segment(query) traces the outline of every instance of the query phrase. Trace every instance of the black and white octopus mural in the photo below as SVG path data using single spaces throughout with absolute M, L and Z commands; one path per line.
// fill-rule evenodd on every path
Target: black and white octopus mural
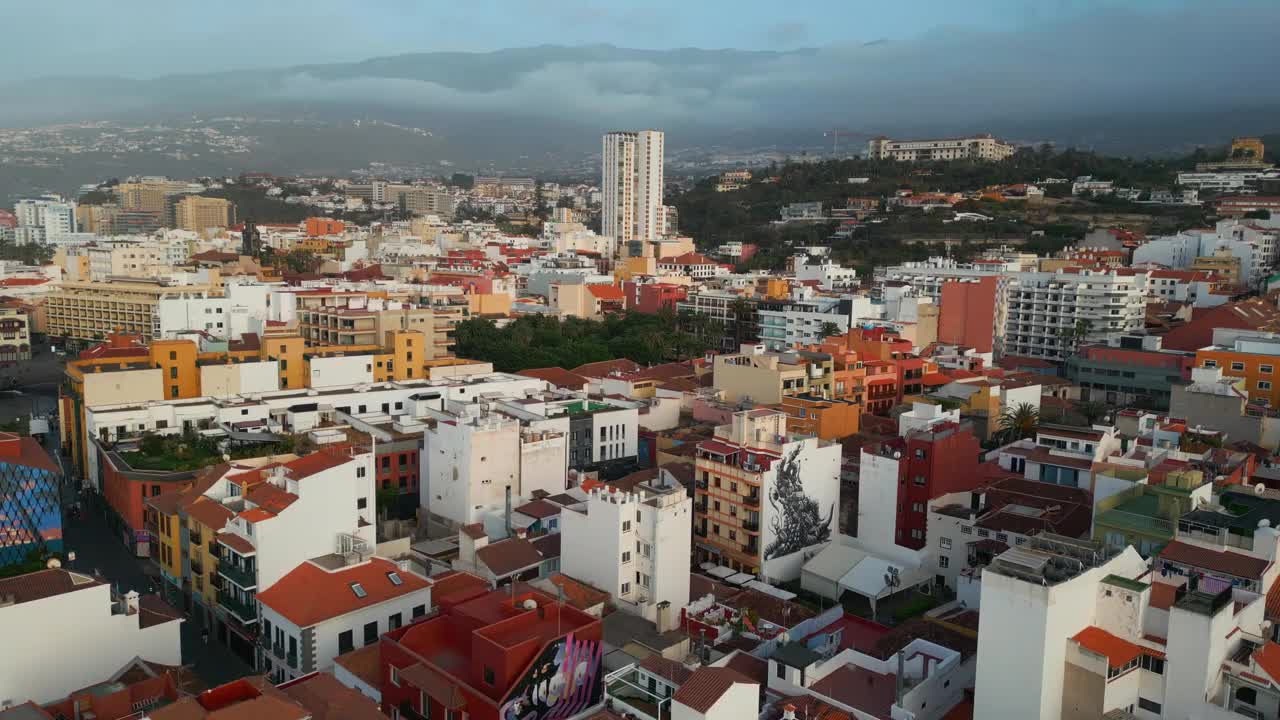
M 796 448 L 780 462 L 776 479 L 769 492 L 768 500 L 774 511 L 769 528 L 774 539 L 764 549 L 764 559 L 768 560 L 787 556 L 811 546 L 832 540 L 831 522 L 834 516 L 835 506 L 834 501 L 824 519 L 817 501 L 805 495 L 800 476 L 800 465 L 798 459 L 800 448 Z

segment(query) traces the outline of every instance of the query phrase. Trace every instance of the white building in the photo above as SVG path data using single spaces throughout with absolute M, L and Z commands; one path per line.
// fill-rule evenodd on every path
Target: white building
M 1124 269 L 1105 271 L 1072 269 L 1050 273 L 1017 273 L 1008 287 L 1008 304 L 1004 349 L 1006 354 L 1060 360 L 1074 353 L 1079 342 L 1103 340 L 1107 338 L 1142 331 L 1145 326 L 1145 312 L 1150 278 L 1149 273 Z
M 672 698 L 670 709 L 670 720 L 736 720 L 758 717 L 760 713 L 760 684 L 731 668 L 703 667 L 693 673 L 681 686 Z
M 424 434 L 424 449 L 421 456 L 423 485 L 421 505 L 435 519 L 455 527 L 484 521 L 485 517 L 502 511 L 509 497 L 513 503 L 527 501 L 537 489 L 552 494 L 563 492 L 571 460 L 569 443 L 575 402 L 588 407 L 589 400 L 564 401 L 562 397 L 538 397 L 531 393 L 527 396 L 519 395 L 471 403 L 450 403 L 450 410 L 428 410 L 424 416 L 428 425 Z M 600 439 L 591 431 L 589 441 L 605 450 L 605 435 L 615 432 L 612 425 L 602 425 Z M 634 409 L 629 428 L 623 423 L 616 433 L 631 438 L 633 456 L 636 430 Z
M 795 262 L 795 278 L 797 282 L 818 281 L 819 287 L 825 290 L 847 289 L 856 287 L 858 283 L 857 271 L 853 268 L 846 268 L 828 258 L 814 258 L 807 256 L 798 256 Z
M 372 550 L 375 544 L 374 529 L 375 493 L 372 455 L 321 451 L 278 465 L 250 469 L 241 473 L 231 472 L 205 494 L 216 499 L 244 498 L 235 515 L 215 537 L 220 549 L 219 573 L 223 580 L 223 591 L 219 596 L 222 607 L 246 626 L 256 621 L 255 593 L 268 589 L 305 560 L 328 553 L 346 554 Z M 261 478 L 267 482 L 250 486 Z M 221 602 L 224 594 L 230 602 Z
M 316 671 L 332 670 L 336 656 L 378 641 L 381 634 L 398 628 L 424 616 L 431 606 L 431 581 L 382 558 L 354 556 L 352 563 L 340 555 L 330 554 L 303 562 L 258 596 L 261 612 L 261 645 L 258 670 L 286 682 Z
M 618 256 L 631 255 L 629 243 L 660 240 L 666 233 L 663 203 L 664 181 L 664 133 L 655 130 L 612 132 L 604 135 L 603 142 L 602 181 L 602 235 L 613 237 L 618 244 Z
M 693 501 L 677 482 L 667 486 L 641 485 L 636 493 L 613 492 L 606 489 L 594 490 L 582 510 L 566 509 L 561 512 L 561 570 L 564 574 L 609 592 L 619 607 L 656 623 L 659 632 L 677 629 L 682 609 L 689 603 L 689 582 Z
M 157 316 L 159 323 L 159 333 L 156 338 L 171 339 L 178 334 L 193 331 L 203 332 L 218 338 L 231 340 L 228 308 L 229 302 L 226 297 L 184 297 L 180 298 L 161 298 L 157 305 Z
M 181 613 L 154 596 L 140 597 L 134 591 L 117 598 L 108 582 L 62 569 L 48 569 L 0 580 L 0 636 L 4 636 L 4 650 L 0 654 L 0 709 L 30 700 L 37 703 L 53 702 L 108 678 L 137 657 L 173 667 L 182 663 L 180 636 Z
M 775 301 L 767 300 L 758 303 L 757 308 L 760 341 L 769 351 L 784 352 L 801 345 L 820 343 L 828 336 L 843 334 L 849 330 L 854 319 L 865 317 L 871 313 L 872 307 L 870 298 L 820 296 L 813 293 L 811 288 L 802 287 L 792 291 L 792 299 Z M 834 332 L 830 332 L 829 324 L 835 326 Z
M 876 160 L 892 160 L 900 162 L 922 162 L 970 159 L 997 161 L 1005 159 L 1012 155 L 1016 149 L 1012 144 L 1004 142 L 987 133 L 973 136 L 958 138 L 940 138 L 916 140 L 894 140 L 883 136 L 872 139 L 868 145 L 868 158 Z
M 1280 651 L 1266 616 L 1266 596 L 1259 590 L 1275 581 L 1277 532 L 1266 518 L 1250 529 L 1246 548 L 1234 531 L 1189 523 L 1185 517 L 1179 522 L 1178 535 L 1156 562 L 1158 574 L 1130 547 L 1108 560 L 1098 545 L 1044 534 L 997 556 L 982 574 L 979 655 L 974 716 L 989 719 L 1118 717 L 1178 720 L 1272 717 L 1280 707 Z M 1249 583 L 1236 583 L 1240 573 L 1256 575 Z M 1223 514 L 1201 509 L 1210 521 Z
M 18 200 L 13 209 L 18 220 L 15 244 L 43 243 L 48 237 L 76 233 L 78 229 L 76 221 L 76 203 L 65 201 L 55 195 L 45 198 Z

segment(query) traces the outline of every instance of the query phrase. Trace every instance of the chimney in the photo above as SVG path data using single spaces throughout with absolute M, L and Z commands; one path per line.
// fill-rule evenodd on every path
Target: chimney
M 796 720 L 796 707 L 792 704 L 788 704 L 784 706 L 782 716 L 783 720 Z
M 895 679 L 895 705 L 901 705 L 904 691 L 905 656 L 902 649 L 897 654 L 897 671 Z
M 139 609 L 139 594 L 135 591 L 132 590 L 124 595 L 124 599 L 128 614 L 136 614 Z
M 511 536 L 512 526 L 512 503 L 511 486 L 508 484 L 505 489 L 505 509 L 504 513 L 505 529 L 508 536 Z

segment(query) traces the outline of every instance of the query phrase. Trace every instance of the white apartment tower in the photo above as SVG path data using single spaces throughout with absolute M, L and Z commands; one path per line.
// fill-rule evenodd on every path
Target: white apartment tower
M 603 139 L 602 184 L 602 234 L 613 237 L 620 256 L 639 253 L 628 253 L 629 243 L 658 240 L 665 235 L 665 211 L 663 205 L 664 171 L 664 132 L 646 129 L 645 131 L 619 131 L 606 134 Z
M 689 603 L 689 582 L 693 501 L 678 484 L 663 486 L 643 484 L 634 492 L 614 492 L 607 489 L 594 489 L 582 510 L 568 509 L 561 512 L 562 540 L 561 570 L 564 574 L 609 592 L 620 608 L 654 622 L 660 632 L 677 629 L 682 609 Z

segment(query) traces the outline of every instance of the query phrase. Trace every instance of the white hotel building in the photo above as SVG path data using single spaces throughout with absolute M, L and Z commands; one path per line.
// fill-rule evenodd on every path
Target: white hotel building
M 1098 271 L 1073 269 L 1047 273 L 1019 273 L 1014 275 L 1008 287 L 1007 314 L 1004 351 L 1010 355 L 1062 360 L 1073 354 L 1079 341 L 1095 341 L 1141 331 L 1145 324 L 1145 313 L 1150 277 L 1148 272 L 1125 270 Z M 1087 331 L 1082 338 L 1071 335 L 1083 321 Z
M 868 154 L 871 159 L 904 162 L 948 161 L 966 159 L 996 161 L 1005 160 L 1017 150 L 1014 145 L 1001 141 L 988 133 L 973 136 L 957 138 L 910 140 L 895 140 L 882 136 L 869 141 Z

